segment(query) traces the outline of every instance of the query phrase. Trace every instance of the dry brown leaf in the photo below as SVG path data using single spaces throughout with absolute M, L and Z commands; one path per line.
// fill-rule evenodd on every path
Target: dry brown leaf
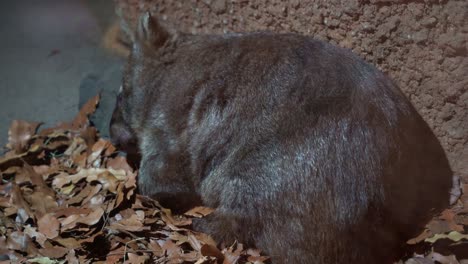
M 176 256 L 180 256 L 182 253 L 182 249 L 169 239 L 164 239 L 166 240 L 157 240 L 158 243 L 161 247 L 166 253 L 167 255 L 171 257 Z
M 151 253 L 158 257 L 162 257 L 164 255 L 164 251 L 158 243 L 158 242 L 153 239 L 150 239 L 150 243 L 148 245 L 149 249 L 153 252 Z
M 47 179 L 50 174 L 53 174 L 58 172 L 59 171 L 59 167 L 57 166 L 41 165 L 39 166 L 32 166 L 35 172 L 36 173 L 43 176 L 42 177 L 43 179 Z
M 52 239 L 58 236 L 59 235 L 60 223 L 53 215 L 53 214 L 48 213 L 50 214 L 46 214 L 38 220 L 37 225 L 38 223 L 38 231 L 45 235 L 47 238 Z
M 97 207 L 92 212 L 88 214 L 72 215 L 63 219 L 58 219 L 61 223 L 62 227 L 62 232 L 73 228 L 78 224 L 81 223 L 90 226 L 94 225 L 99 222 L 104 213 L 104 211 L 101 207 Z
M 127 174 L 131 175 L 134 171 L 128 163 L 125 157 L 121 156 L 116 156 L 118 157 L 108 159 L 106 163 L 106 167 L 108 168 L 111 168 L 115 170 L 125 170 Z
M 92 146 L 94 145 L 97 139 L 97 132 L 96 128 L 92 127 L 86 127 L 85 129 L 81 129 L 80 131 L 79 138 L 82 138 L 87 146 L 88 156 L 91 151 Z
M 0 171 L 4 171 L 11 167 L 17 166 L 18 167 L 22 166 L 24 162 L 29 162 L 39 159 L 33 155 L 38 154 L 44 149 L 42 147 L 37 145 L 32 145 L 28 150 L 28 151 L 23 153 L 11 156 L 4 156 L 0 158 Z
M 167 225 L 169 227 L 174 231 L 181 231 L 186 229 L 180 228 L 179 227 L 183 226 L 187 226 L 191 224 L 192 224 L 192 220 L 181 215 L 175 216 L 173 218 L 171 211 L 168 209 L 162 209 L 163 214 L 161 216 L 162 219 Z
M 92 147 L 91 149 L 91 153 L 89 154 L 87 159 L 87 163 L 93 165 L 91 166 L 97 168 L 101 167 L 100 161 L 102 157 L 101 156 L 107 149 L 112 147 L 115 151 L 115 149 L 109 141 L 103 139 L 99 139 Z
M 42 249 L 39 250 L 39 251 L 42 256 L 46 256 L 55 259 L 64 257 L 68 252 L 68 249 L 63 247 L 55 246 L 51 247 L 49 247 Z
M 240 259 L 243 249 L 243 245 L 239 243 L 235 242 L 233 245 L 228 248 L 224 249 L 222 252 L 224 256 L 224 259 L 223 264 L 235 264 Z
M 76 138 L 73 138 L 72 142 L 66 150 L 65 149 L 64 155 L 70 157 L 74 164 L 81 168 L 85 168 L 86 166 L 87 154 L 87 146 L 85 140 L 79 137 L 74 137 Z
M 32 184 L 36 186 L 38 191 L 43 192 L 44 194 L 53 198 L 55 197 L 55 192 L 51 189 L 48 187 L 43 178 L 43 177 L 36 172 L 33 167 L 26 163 L 24 163 L 23 168 L 24 171 L 28 174 L 30 179 L 31 179 Z
M 225 256 L 223 254 L 217 247 L 207 244 L 206 244 L 202 246 L 200 250 L 202 255 L 205 256 L 214 257 L 221 261 L 224 261 Z
M 70 198 L 67 202 L 68 205 L 79 204 L 84 204 L 88 203 L 91 198 L 101 191 L 102 187 L 102 185 L 98 184 L 96 185 L 88 185 L 77 194 Z
M 453 210 L 449 209 L 447 209 L 443 211 L 440 217 L 440 219 L 445 220 L 447 223 L 449 228 L 453 231 L 463 232 L 464 230 L 464 229 L 463 225 L 458 224 L 455 222 L 455 218 L 456 214 Z
M 89 169 L 80 169 L 75 175 L 70 175 L 66 173 L 62 173 L 54 177 L 54 179 L 52 183 L 55 188 L 62 189 L 65 185 L 70 184 L 75 184 L 81 180 L 86 179 L 87 182 L 98 181 L 102 183 L 105 188 L 111 188 L 115 193 L 115 187 L 117 186 L 116 181 L 124 181 L 126 178 L 126 174 L 124 170 L 103 169 L 99 168 L 91 168 Z
M 195 233 L 191 233 L 203 244 L 207 244 L 216 248 L 217 244 L 210 235 L 204 233 L 194 232 Z
M 427 227 L 433 234 L 437 234 L 444 233 L 452 231 L 452 229 L 449 223 L 446 221 L 435 219 L 431 220 L 427 225 Z
M 13 120 L 8 133 L 8 141 L 7 148 L 14 150 L 18 154 L 24 152 L 27 148 L 27 143 L 36 132 L 37 129 L 41 123 L 37 123 L 20 120 Z
M 208 207 L 204 207 L 200 206 L 198 207 L 192 208 L 192 209 L 184 213 L 185 215 L 194 217 L 201 218 L 206 216 L 210 214 L 215 210 L 213 209 Z
M 149 256 L 145 255 L 140 255 L 132 253 L 128 253 L 127 256 L 128 256 L 128 260 L 124 263 L 135 264 L 139 264 L 146 263 L 147 260 L 149 260 Z
M 58 239 L 54 239 L 54 241 L 60 244 L 68 249 L 74 250 L 72 249 L 77 249 L 81 248 L 81 244 L 74 238 L 56 238 Z
M 6 244 L 8 249 L 13 250 L 25 251 L 26 252 L 35 253 L 38 251 L 37 250 L 34 246 L 31 239 L 24 233 L 19 231 L 15 231 L 15 232 L 10 233 L 7 239 Z
M 120 261 L 124 256 L 124 250 L 123 250 L 120 248 L 117 250 L 118 252 L 111 251 L 106 257 L 106 263 L 110 264 L 119 263 L 120 263 Z
M 25 201 L 21 191 L 18 185 L 14 184 L 13 185 L 11 196 L 12 203 L 16 208 L 20 208 L 24 210 L 28 217 L 30 218 L 34 215 L 28 203 Z M 23 219 L 26 220 L 28 219 Z
M 78 264 L 80 263 L 77 257 L 76 256 L 75 250 L 73 249 L 71 249 L 68 253 L 65 259 L 66 259 L 67 263 L 70 264 Z
M 100 95 L 98 94 L 92 98 L 86 103 L 83 106 L 80 111 L 72 122 L 71 127 L 74 130 L 79 130 L 79 129 L 87 127 L 89 125 L 88 116 L 95 112 L 95 111 L 100 99 Z
M 44 243 L 46 242 L 47 238 L 43 233 L 39 232 L 36 231 L 38 230 L 34 227 L 29 226 L 31 225 L 27 225 L 24 229 L 24 233 L 28 235 L 30 238 L 34 238 L 37 243 L 42 247 L 44 247 Z
M 40 218 L 41 217 L 45 214 L 49 212 L 54 211 L 57 207 L 58 205 L 56 199 L 38 190 L 38 191 L 33 192 L 28 198 L 29 203 L 31 204 L 31 209 L 36 213 L 36 217 Z
M 151 228 L 148 226 L 144 226 L 142 221 L 144 221 L 138 215 L 134 214 L 128 218 L 122 219 L 111 224 L 109 227 L 110 228 L 114 230 L 123 230 L 127 231 L 138 232 L 146 230 L 148 230 Z
M 103 215 L 104 211 L 101 207 L 96 207 L 93 212 L 85 216 L 80 217 L 76 222 L 88 225 L 93 225 L 99 222 L 99 221 Z
M 195 251 L 201 251 L 202 245 L 201 241 L 198 240 L 197 237 L 195 237 L 193 233 L 189 232 L 187 236 L 187 241 Z
M 196 251 L 188 251 L 190 252 L 185 252 L 181 254 L 178 258 L 172 258 L 176 261 L 181 261 L 181 260 L 185 262 L 190 262 L 192 263 L 196 261 L 202 257 L 200 253 Z

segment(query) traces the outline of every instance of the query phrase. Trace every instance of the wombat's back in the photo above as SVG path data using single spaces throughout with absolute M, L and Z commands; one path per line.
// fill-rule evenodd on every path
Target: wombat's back
M 205 203 L 238 220 L 218 218 L 222 225 L 203 229 L 221 240 L 232 238 L 253 242 L 272 256 L 276 263 L 390 263 L 406 240 L 420 231 L 430 217 L 448 205 L 451 182 L 451 171 L 442 148 L 429 128 L 398 88 L 380 72 L 351 53 L 316 40 L 294 35 L 276 35 L 263 33 L 233 38 L 199 50 L 194 61 L 200 64 L 198 76 L 208 76 L 195 94 L 193 107 L 189 115 L 189 148 L 193 157 L 192 164 L 204 164 L 194 167 L 194 175 L 202 175 L 201 193 Z M 234 225 L 231 236 L 227 230 Z

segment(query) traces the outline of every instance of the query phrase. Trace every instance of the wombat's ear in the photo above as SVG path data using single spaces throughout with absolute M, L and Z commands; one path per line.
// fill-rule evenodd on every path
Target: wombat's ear
M 124 13 L 122 7 L 119 6 L 116 10 L 116 13 L 119 18 L 120 22 L 120 27 L 125 36 L 131 43 L 135 43 L 135 30 L 132 30 L 132 27 L 128 20 L 124 15 Z
M 162 26 L 156 18 L 152 17 L 149 11 L 147 11 L 140 16 L 137 26 L 135 43 L 142 43 L 152 47 L 156 47 L 157 48 L 163 46 L 171 37 L 171 33 L 167 29 Z

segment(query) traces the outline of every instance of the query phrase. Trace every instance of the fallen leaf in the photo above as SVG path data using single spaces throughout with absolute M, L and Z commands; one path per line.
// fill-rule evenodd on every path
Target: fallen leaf
M 95 111 L 100 99 L 100 95 L 98 94 L 86 102 L 83 106 L 78 114 L 72 122 L 71 124 L 71 128 L 75 130 L 79 130 L 80 129 L 88 126 L 89 125 L 88 116 L 95 112 Z
M 30 238 L 34 238 L 37 243 L 42 247 L 44 247 L 44 243 L 46 242 L 47 238 L 43 233 L 36 231 L 38 230 L 34 227 L 29 226 L 31 225 L 26 225 L 24 229 L 24 233 L 28 235 Z
M 201 207 L 196 207 L 184 213 L 185 215 L 194 217 L 201 218 L 206 216 L 210 214 L 214 211 L 214 209 L 207 207 L 203 207 L 199 206 Z
M 8 133 L 8 139 L 7 148 L 14 150 L 18 154 L 24 152 L 27 148 L 27 143 L 36 132 L 38 127 L 42 123 L 29 122 L 21 120 L 14 120 L 10 126 Z
M 149 260 L 149 256 L 144 255 L 140 255 L 132 253 L 128 253 L 127 256 L 128 256 L 128 260 L 124 263 L 135 264 L 139 264 L 146 263 L 147 260 Z
M 468 235 L 466 234 L 462 234 L 456 231 L 453 231 L 448 234 L 437 234 L 430 238 L 425 239 L 426 242 L 433 243 L 440 239 L 444 239 L 446 238 L 451 240 L 457 242 L 463 239 L 468 240 Z
M 209 256 L 214 257 L 219 260 L 222 261 L 224 261 L 224 257 L 225 258 L 223 254 L 219 249 L 214 246 L 206 244 L 202 246 L 200 250 L 202 255 L 205 256 Z
M 73 249 L 78 249 L 82 246 L 81 245 L 75 238 L 56 238 L 58 239 L 54 239 L 54 241 L 67 248 L 68 249 L 75 250 Z
M 55 260 L 51 258 L 47 257 L 35 257 L 37 258 L 32 258 L 28 260 L 29 263 L 44 264 L 58 264 L 58 261 Z
M 53 215 L 53 214 L 48 213 L 50 214 L 45 214 L 43 217 L 38 220 L 38 230 L 47 237 L 47 238 L 52 239 L 58 236 L 59 234 L 60 222 Z
M 56 246 L 52 246 L 54 247 L 48 247 L 43 249 L 39 249 L 40 254 L 44 256 L 50 257 L 54 259 L 62 258 L 63 257 L 67 254 L 69 250 L 67 248 Z
M 76 256 L 75 250 L 73 249 L 71 249 L 68 253 L 65 259 L 66 260 L 68 264 L 78 264 L 80 263 L 77 257 Z

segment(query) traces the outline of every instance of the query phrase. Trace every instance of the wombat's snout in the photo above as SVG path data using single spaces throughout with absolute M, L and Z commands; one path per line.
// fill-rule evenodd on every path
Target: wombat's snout
M 141 159 L 141 156 L 138 149 L 138 141 L 136 136 L 132 129 L 125 122 L 122 117 L 121 111 L 119 109 L 117 105 L 112 116 L 109 129 L 112 144 L 118 149 L 126 153 L 127 155 L 127 160 L 131 166 L 135 168 L 138 167 Z
M 111 121 L 110 130 L 111 141 L 113 145 L 122 150 L 127 152 L 127 150 L 121 148 L 124 148 L 130 145 L 136 144 L 137 142 L 135 137 L 134 136 L 125 124 L 115 122 Z

